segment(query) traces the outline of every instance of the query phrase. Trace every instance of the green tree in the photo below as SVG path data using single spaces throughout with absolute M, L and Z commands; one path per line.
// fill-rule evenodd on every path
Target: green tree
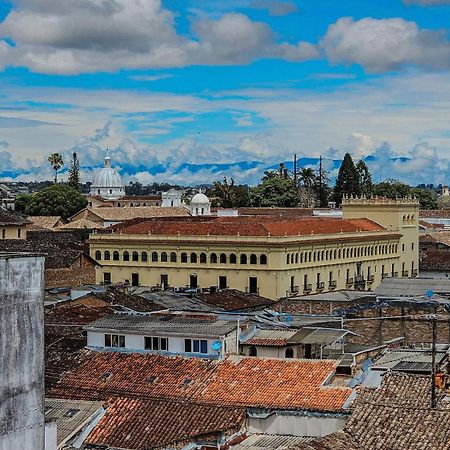
M 402 198 L 411 195 L 411 187 L 408 185 L 399 181 L 390 179 L 373 185 L 373 194 L 380 197 L 395 198 Z
M 235 185 L 233 178 L 229 183 L 225 176 L 223 182 L 215 181 L 212 188 L 206 193 L 212 200 L 212 205 L 227 208 L 232 208 L 248 206 L 249 204 L 249 191 L 248 186 L 240 185 Z
M 417 197 L 419 200 L 421 209 L 433 210 L 438 208 L 438 204 L 436 196 L 436 193 L 429 189 L 424 189 L 416 188 L 411 190 L 411 195 Z
M 61 216 L 66 219 L 87 206 L 88 202 L 86 198 L 77 190 L 68 184 L 55 184 L 31 195 L 30 200 L 26 207 L 25 212 L 29 215 L 41 215 L 48 216 L 52 215 Z
M 341 164 L 334 189 L 334 199 L 338 207 L 341 203 L 344 195 L 351 196 L 361 196 L 361 188 L 359 178 L 359 174 L 353 162 L 351 155 L 348 153 L 346 153 L 343 160 L 342 164 Z
M 57 183 L 57 180 L 58 172 L 62 167 L 64 164 L 61 153 L 53 153 L 48 157 L 48 161 L 50 164 L 55 173 L 55 177 L 54 182 Z
M 22 194 L 15 197 L 15 210 L 20 213 L 26 213 L 26 209 L 31 200 L 32 196 L 29 194 Z
M 276 172 L 266 172 L 259 185 L 253 188 L 251 192 L 251 202 L 252 206 L 271 207 L 271 206 L 280 207 L 294 207 L 298 205 L 299 199 L 298 190 L 293 179 L 284 175 L 280 176 L 280 174 Z
M 74 152 L 70 163 L 69 174 L 68 181 L 71 186 L 78 190 L 80 190 L 80 183 L 79 164 L 79 160 L 76 152 Z
M 367 165 L 361 158 L 356 165 L 356 170 L 358 171 L 361 190 L 362 194 L 369 198 L 372 194 L 373 187 L 372 184 L 372 177 Z
M 312 188 L 314 185 L 316 181 L 316 175 L 314 169 L 310 168 L 301 168 L 299 172 L 299 181 L 302 186 L 306 188 Z
M 314 188 L 314 192 L 316 197 L 318 201 L 318 205 L 323 208 L 328 206 L 330 192 L 328 174 L 323 167 L 321 159 L 319 170 L 317 175 L 315 179 Z

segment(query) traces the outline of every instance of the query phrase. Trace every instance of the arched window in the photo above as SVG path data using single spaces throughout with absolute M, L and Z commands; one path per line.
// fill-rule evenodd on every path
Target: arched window
M 311 256 L 312 256 L 310 251 L 308 254 L 308 262 L 311 262 Z
M 166 252 L 162 252 L 161 255 L 161 262 L 167 262 L 168 260 L 168 256 Z
M 264 254 L 263 253 L 260 257 L 260 264 L 262 265 L 266 265 L 267 263 L 267 256 Z
M 141 254 L 141 260 L 142 262 L 146 262 L 148 261 L 148 257 L 147 252 L 143 251 Z
M 118 251 L 114 251 L 113 254 L 113 260 L 115 261 L 119 261 L 120 258 L 119 253 Z
M 138 261 L 139 259 L 139 255 L 137 251 L 134 251 L 132 254 L 132 260 L 134 261 Z
M 183 252 L 182 254 L 181 252 L 181 258 L 180 256 L 181 263 L 187 263 L 188 261 L 188 257 L 187 253 Z
M 250 346 L 249 351 L 249 356 L 254 357 L 258 356 L 257 355 L 257 348 L 254 346 Z
M 170 255 L 170 262 L 177 262 L 177 254 L 175 252 L 171 252 Z M 181 256 L 181 262 L 187 262 L 187 254 L 185 253 L 184 252 Z M 183 260 L 183 259 L 183 254 L 185 258 L 185 260 Z
M 210 258 L 210 262 L 214 264 L 217 263 L 217 254 L 215 253 L 211 253 Z
M 227 262 L 227 257 L 225 253 L 221 253 L 219 259 L 220 263 L 226 264 Z
M 303 263 L 303 253 L 300 253 L 300 263 Z
M 247 264 L 247 255 L 245 254 L 241 254 L 240 257 L 240 264 Z
M 295 255 L 295 263 L 298 264 L 299 259 L 299 255 L 297 252 Z
M 325 252 L 326 251 L 322 250 L 321 255 L 321 260 L 323 261 L 324 260 Z
M 125 251 L 123 254 L 123 259 L 124 261 L 128 261 L 130 260 L 130 256 L 128 251 Z
M 254 265 L 257 264 L 257 256 L 255 254 L 251 254 L 250 257 L 250 264 Z
M 290 254 L 287 254 L 286 257 L 286 264 L 290 264 Z
M 206 263 L 207 261 L 207 257 L 206 253 L 201 253 L 200 256 L 200 263 Z
M 101 252 L 102 251 L 98 250 L 95 253 L 95 259 L 97 260 L 101 260 Z
M 290 263 L 293 264 L 294 262 L 294 256 L 293 252 L 290 256 Z
M 110 253 L 107 249 L 104 253 L 104 260 L 109 261 L 111 258 Z
M 191 253 L 190 258 L 191 263 L 197 263 L 197 254 L 195 253 Z
M 339 249 L 338 252 L 338 258 L 341 259 L 341 249 Z
M 152 252 L 152 262 L 158 262 L 158 253 L 156 252 Z
M 229 260 L 230 264 L 235 264 L 237 263 L 237 259 L 236 254 L 232 253 L 233 254 L 230 254 Z
M 337 250 L 335 249 L 334 251 L 333 258 L 336 259 L 337 259 Z
M 315 263 L 316 259 L 316 253 L 314 250 L 313 256 L 313 260 Z
M 294 358 L 294 353 L 293 348 L 289 347 L 287 349 L 286 347 L 285 354 L 285 358 L 292 359 L 290 358 Z

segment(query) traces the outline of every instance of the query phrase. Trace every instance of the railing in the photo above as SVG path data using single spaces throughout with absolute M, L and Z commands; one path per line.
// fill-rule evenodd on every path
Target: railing
M 373 282 L 375 277 L 373 276 L 375 275 L 368 275 L 367 280 L 369 282 Z
M 306 292 L 311 292 L 312 290 L 312 284 L 307 284 L 305 285 L 304 286 L 303 291 Z
M 409 275 L 409 271 L 402 271 L 402 277 L 408 277 Z
M 316 286 L 316 289 L 319 290 L 323 290 L 325 286 L 325 283 L 323 282 L 318 282 Z
M 337 286 L 337 281 L 333 280 L 330 280 L 329 283 L 329 288 L 331 289 L 335 289 Z

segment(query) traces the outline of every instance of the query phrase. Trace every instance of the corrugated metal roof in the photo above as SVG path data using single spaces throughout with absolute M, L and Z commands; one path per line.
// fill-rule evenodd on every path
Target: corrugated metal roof
M 237 325 L 236 321 L 182 317 L 171 315 L 151 315 L 153 316 L 115 314 L 111 316 L 102 318 L 92 323 L 85 327 L 86 330 L 103 330 L 101 331 L 112 330 L 123 333 L 142 334 L 174 334 L 188 336 L 194 336 L 217 337 L 225 335 L 236 329 Z
M 256 345 L 279 346 L 283 346 L 289 343 L 291 338 L 297 334 L 297 330 L 275 329 L 259 329 L 256 333 L 243 343 L 249 345 Z
M 233 450 L 256 450 L 269 449 L 280 450 L 294 448 L 299 444 L 307 443 L 315 439 L 314 437 L 292 436 L 273 435 L 263 434 L 256 434 L 250 436 L 239 444 L 232 447 Z
M 57 426 L 57 442 L 58 448 L 63 444 L 73 437 L 82 429 L 87 425 L 101 412 L 103 403 L 100 401 L 89 401 L 75 400 L 55 399 L 45 398 L 45 419 L 48 421 L 55 421 Z
M 446 279 L 404 278 L 385 278 L 379 286 L 374 290 L 375 294 L 379 296 L 396 297 L 404 297 L 425 296 L 428 290 L 433 290 L 436 294 L 450 293 L 450 280 Z
M 338 341 L 344 337 L 350 331 L 343 329 L 321 328 L 302 328 L 294 338 L 295 342 L 303 344 L 308 344 L 329 345 L 334 343 Z
M 374 369 L 383 370 L 393 369 L 394 367 L 398 366 L 396 370 L 400 370 L 399 363 L 405 363 L 430 364 L 431 366 L 432 356 L 431 351 L 423 351 L 403 349 L 401 350 L 397 350 L 389 351 L 379 358 L 374 364 L 372 368 Z M 446 352 L 436 352 L 436 364 L 440 364 L 446 356 Z

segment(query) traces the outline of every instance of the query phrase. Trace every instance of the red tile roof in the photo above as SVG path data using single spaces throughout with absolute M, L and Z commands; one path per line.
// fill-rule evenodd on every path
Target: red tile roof
M 116 448 L 131 449 L 151 449 L 185 442 L 199 436 L 213 435 L 230 430 L 238 430 L 243 426 L 246 417 L 245 410 L 240 408 L 232 408 L 181 402 L 141 399 L 132 399 L 120 397 L 110 399 L 110 404 L 105 415 L 89 435 L 85 442 L 92 445 L 106 445 Z
M 316 217 L 302 217 L 294 219 L 283 219 L 265 216 L 261 217 L 255 216 L 239 217 L 198 217 L 176 218 L 139 219 L 116 225 L 103 232 L 118 231 L 124 234 L 187 235 L 191 236 L 210 235 L 219 236 L 223 235 L 258 236 L 289 236 L 344 233 L 355 233 L 361 231 L 387 231 L 383 227 L 368 219 L 348 219 Z
M 181 399 L 214 405 L 324 411 L 340 411 L 352 391 L 347 388 L 321 386 L 335 369 L 337 361 L 323 360 L 285 360 L 236 357 L 213 361 L 197 358 L 170 357 L 159 355 L 152 355 L 113 353 L 91 353 L 79 367 L 69 373 L 50 392 L 51 396 L 86 399 L 106 399 L 112 395 L 152 399 Z

